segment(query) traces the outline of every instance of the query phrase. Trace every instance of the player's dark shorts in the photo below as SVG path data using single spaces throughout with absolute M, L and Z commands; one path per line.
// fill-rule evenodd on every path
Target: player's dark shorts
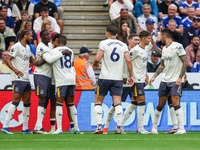
M 135 84 L 131 87 L 132 91 L 132 97 L 143 96 L 145 95 L 144 91 L 145 83 L 133 83 Z
M 35 92 L 37 96 L 41 95 L 42 96 L 47 96 L 45 97 L 50 98 L 51 94 L 50 95 L 51 82 L 51 78 L 48 77 L 43 75 L 34 74 L 34 80 L 35 88 Z
M 71 96 L 75 96 L 75 85 L 69 85 L 65 86 L 60 86 L 56 88 L 56 97 L 64 97 Z
M 161 96 L 171 96 L 175 95 L 182 96 L 182 86 L 175 86 L 176 82 L 161 82 L 160 85 L 158 95 Z
M 128 95 L 129 95 L 131 99 L 132 93 L 132 89 L 129 87 L 123 87 L 123 89 L 121 101 L 124 102 L 125 102 Z
M 48 99 L 52 100 L 56 100 L 55 93 L 56 95 L 55 90 L 55 85 L 51 85 L 50 90 L 50 98 Z
M 12 81 L 12 83 L 13 93 L 17 93 L 21 94 L 25 91 L 31 91 L 31 87 L 30 82 L 20 81 Z
M 121 80 L 112 80 L 98 79 L 97 84 L 95 91 L 96 96 L 97 95 L 101 95 L 103 96 L 107 95 L 107 92 L 110 91 L 110 95 L 113 96 L 120 96 L 122 95 L 123 85 L 123 81 Z

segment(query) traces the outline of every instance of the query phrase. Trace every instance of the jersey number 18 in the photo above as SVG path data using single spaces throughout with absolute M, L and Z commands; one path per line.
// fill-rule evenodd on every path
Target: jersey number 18
M 64 61 L 63 61 L 63 57 L 60 58 L 61 68 L 64 68 L 65 67 L 65 68 L 71 68 L 71 56 L 64 56 Z M 63 62 L 65 62 L 63 63 Z

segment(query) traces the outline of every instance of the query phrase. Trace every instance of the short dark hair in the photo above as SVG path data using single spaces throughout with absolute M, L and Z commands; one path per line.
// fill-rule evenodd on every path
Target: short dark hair
M 171 30 L 166 28 L 167 29 L 164 29 L 160 32 L 164 34 L 169 38 L 173 38 L 172 35 L 172 31 Z
M 32 30 L 26 29 L 22 30 L 22 32 L 20 34 L 20 40 L 22 40 L 23 39 L 25 35 L 29 35 L 31 31 Z
M 118 29 L 113 25 L 108 25 L 106 29 L 106 31 L 110 33 L 110 35 L 114 35 L 113 36 L 117 34 L 118 33 Z
M 8 9 L 8 5 L 7 7 L 5 4 L 0 7 L 0 11 L 3 9 Z
M 50 10 L 47 8 L 49 7 L 45 6 L 41 8 L 40 7 L 40 12 L 45 11 L 45 12 Z
M 58 39 L 58 43 L 61 44 L 66 44 L 67 40 L 67 37 L 62 35 L 60 35 L 60 37 Z
M 179 32 L 175 31 L 174 31 L 172 32 L 171 33 L 172 37 L 175 42 L 178 42 L 179 41 L 181 37 Z
M 191 39 L 195 38 L 196 37 L 200 38 L 198 34 L 194 34 Z
M 131 39 L 136 36 L 140 36 L 139 35 L 135 33 L 131 33 L 128 38 L 129 39 Z
M 46 30 L 42 30 L 40 33 L 40 37 L 42 37 L 46 31 L 49 32 Z
M 151 36 L 151 33 L 147 31 L 144 30 L 140 32 L 139 35 L 140 40 L 141 38 Z
M 53 35 L 52 40 L 53 42 L 62 35 L 57 33 Z

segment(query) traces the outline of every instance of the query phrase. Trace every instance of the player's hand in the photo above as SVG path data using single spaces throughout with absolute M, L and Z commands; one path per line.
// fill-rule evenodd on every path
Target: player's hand
M 181 86 L 182 80 L 183 79 L 179 78 L 176 80 L 176 82 L 175 86 Z
M 72 52 L 66 49 L 67 50 L 62 51 L 62 54 L 65 55 L 70 55 L 71 57 L 72 53 Z
M 134 84 L 134 80 L 133 77 L 130 77 L 128 80 L 128 86 L 129 84 L 131 88 Z
M 93 66 L 93 70 L 96 70 L 94 71 L 98 70 L 99 64 L 97 63 L 93 63 L 92 68 Z
M 14 71 L 15 73 L 19 78 L 23 76 L 24 75 L 21 71 L 17 70 Z
M 147 86 L 149 80 L 149 76 L 147 75 L 146 74 L 145 82 L 145 86 Z
M 127 82 L 127 78 L 123 78 L 123 83 L 126 84 Z
M 149 85 L 153 84 L 151 83 L 154 82 L 155 78 L 153 76 L 149 81 Z

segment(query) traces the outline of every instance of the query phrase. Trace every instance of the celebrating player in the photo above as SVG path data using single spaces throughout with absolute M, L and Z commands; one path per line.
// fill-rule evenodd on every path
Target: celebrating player
M 55 94 L 55 90 L 54 90 L 51 85 L 52 71 L 51 65 L 47 63 L 45 63 L 41 66 L 36 66 L 36 68 L 34 74 L 35 92 L 39 99 L 38 112 L 37 121 L 33 133 L 38 134 L 47 134 L 42 127 L 42 123 L 45 113 L 46 108 L 48 103 L 48 98 L 52 99 L 54 98 L 50 98 Z M 42 42 L 39 43 L 36 50 L 36 55 L 37 61 L 40 61 L 42 58 L 43 53 L 51 51 L 51 49 L 53 49 L 52 45 L 50 42 L 50 35 L 48 31 L 46 30 L 44 30 L 40 32 L 40 37 L 41 35 Z M 62 57 L 61 53 L 56 53 L 54 56 L 54 57 L 60 59 L 58 58 Z
M 129 74 L 128 74 L 127 70 L 127 66 L 125 60 L 124 63 L 124 67 L 123 65 L 124 70 L 123 75 L 123 91 L 121 99 L 122 102 L 125 102 L 128 95 L 131 97 L 132 97 L 131 94 L 131 89 L 127 82 L 127 78 Z M 107 134 L 108 129 L 110 121 L 111 121 L 114 115 L 115 109 L 114 105 L 112 105 L 108 112 L 107 117 L 106 123 L 103 130 L 103 134 Z M 128 49 L 130 50 L 134 47 L 139 43 L 139 38 L 138 34 L 133 33 L 129 36 L 128 43 Z M 122 127 L 121 129 L 121 133 L 124 134 L 126 133 L 124 131 Z M 122 119 L 122 124 L 124 124 L 123 120 Z
M 117 125 L 117 129 L 115 130 L 115 134 L 121 134 L 120 128 L 122 125 L 122 115 L 123 113 L 121 103 L 121 94 L 123 87 L 123 81 L 122 83 L 123 75 L 123 61 L 124 57 L 125 57 L 128 69 L 130 75 L 129 82 L 130 86 L 132 86 L 134 82 L 133 79 L 132 66 L 128 49 L 127 45 L 118 40 L 116 40 L 117 29 L 113 25 L 109 25 L 106 30 L 106 40 L 101 41 L 99 45 L 99 49 L 95 57 L 93 65 L 94 70 L 98 70 L 97 69 L 99 65 L 99 62 L 102 58 L 102 64 L 101 71 L 95 92 L 95 103 L 94 112 L 97 125 L 97 127 L 93 133 L 94 134 L 101 134 L 103 133 L 102 126 L 102 105 L 104 98 L 107 94 L 108 91 L 110 91 L 110 95 L 112 96 L 115 109 L 115 113 Z
M 73 66 L 73 61 L 74 55 L 72 50 L 65 46 L 67 43 L 67 39 L 65 36 L 61 36 L 58 38 L 58 42 L 59 46 L 48 53 L 46 53 L 42 56 L 46 62 L 51 63 L 52 63 L 54 78 L 55 76 L 56 92 L 56 113 L 57 125 L 57 129 L 56 131 L 51 133 L 52 134 L 62 134 L 62 117 L 63 113 L 62 109 L 64 100 L 67 104 L 73 121 L 74 121 L 75 129 L 74 133 L 77 134 L 81 134 L 78 127 L 77 115 L 77 111 L 74 105 L 75 87 L 75 70 Z M 62 56 L 59 60 L 59 57 L 55 62 L 53 61 L 54 55 L 60 52 L 62 52 L 66 49 L 70 51 L 71 55 L 66 56 Z
M 32 32 L 28 29 L 24 29 L 21 33 L 20 42 L 18 42 L 12 46 L 8 57 L 6 61 L 6 63 L 11 70 L 12 70 L 11 74 L 11 78 L 13 90 L 13 101 L 8 110 L 8 112 L 4 123 L 2 128 L 1 129 L 2 132 L 9 134 L 13 134 L 9 129 L 9 123 L 13 116 L 16 108 L 17 108 L 22 97 L 22 99 L 24 104 L 22 113 L 23 117 L 23 126 L 22 133 L 25 134 L 32 134 L 32 131 L 28 129 L 29 113 L 31 102 L 30 103 L 31 93 L 31 87 L 29 79 L 29 73 L 28 75 L 29 69 L 29 62 L 31 63 L 35 62 L 35 59 L 30 50 L 29 46 L 28 46 L 33 38 L 32 36 Z
M 168 96 L 171 96 L 171 100 L 174 108 L 175 109 L 176 117 L 178 122 L 179 128 L 174 134 L 186 134 L 186 132 L 184 128 L 183 113 L 182 109 L 180 105 L 180 98 L 182 89 L 181 84 L 183 75 L 184 76 L 186 68 L 187 68 L 186 53 L 182 45 L 176 42 L 172 42 L 172 35 L 170 30 L 168 29 L 164 29 L 161 33 L 161 40 L 165 45 L 162 51 L 161 63 L 153 77 L 152 77 L 149 82 L 150 86 L 151 84 L 160 73 L 164 70 L 162 80 L 159 89 L 159 94 L 158 92 L 159 98 L 159 102 L 154 113 L 154 115 L 153 126 L 151 132 L 153 134 L 158 134 L 157 130 L 157 126 L 160 116 L 161 112 L 165 105 Z

